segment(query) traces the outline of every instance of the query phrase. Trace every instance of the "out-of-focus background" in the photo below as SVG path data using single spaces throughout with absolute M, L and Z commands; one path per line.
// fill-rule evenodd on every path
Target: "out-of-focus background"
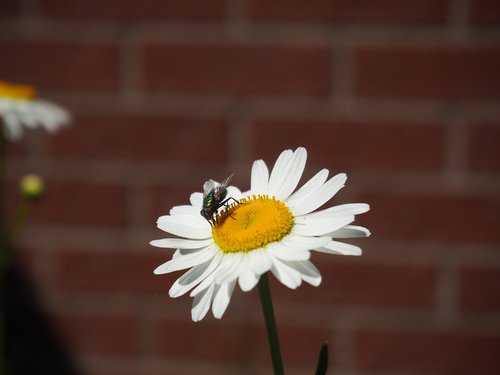
M 167 290 L 178 275 L 153 276 L 153 268 L 170 258 L 172 251 L 150 247 L 147 242 L 165 235 L 154 227 L 156 219 L 175 205 L 182 204 L 210 178 L 219 180 L 236 171 L 234 182 L 244 189 L 248 186 L 252 160 L 260 158 L 271 164 L 284 148 L 308 147 L 307 177 L 323 167 L 349 175 L 348 186 L 334 199 L 334 203 L 368 202 L 373 209 L 358 220 L 373 231 L 371 238 L 355 242 L 365 249 L 362 257 L 312 255 L 325 279 L 319 289 L 304 285 L 294 292 L 277 283 L 272 285 L 287 374 L 312 374 L 320 346 L 326 339 L 330 343 L 331 375 L 405 375 L 410 374 L 489 375 L 500 374 L 500 2 L 493 0 L 313 0 L 309 1 L 219 0 L 211 1 L 183 0 L 1 0 L 0 5 L 0 79 L 37 85 L 41 95 L 71 109 L 75 122 L 54 136 L 32 130 L 9 150 L 8 181 L 12 192 L 18 176 L 35 171 L 46 177 L 47 195 L 35 208 L 17 243 L 21 269 L 34 289 L 39 304 L 81 375 L 187 374 L 271 374 L 267 343 L 257 293 L 236 291 L 222 321 L 208 317 L 196 324 L 190 321 L 191 298 L 169 299 Z M 12 208 L 16 198 L 11 194 L 8 204 Z M 26 359 L 35 349 L 26 347 Z

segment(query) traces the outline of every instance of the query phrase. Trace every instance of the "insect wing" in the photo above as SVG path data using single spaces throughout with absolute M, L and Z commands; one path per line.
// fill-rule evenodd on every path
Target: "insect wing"
M 215 181 L 211 179 L 207 181 L 206 181 L 203 186 L 203 196 L 205 197 L 213 191 L 219 184 Z
M 216 186 L 214 193 L 215 198 L 219 200 L 223 200 L 227 193 L 227 188 L 230 182 L 230 181 L 234 175 L 234 173 L 228 177 L 221 183 Z

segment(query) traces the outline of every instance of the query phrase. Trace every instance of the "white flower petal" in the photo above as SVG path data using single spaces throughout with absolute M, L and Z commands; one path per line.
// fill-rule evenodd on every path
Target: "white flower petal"
M 180 237 L 195 239 L 206 239 L 211 237 L 211 227 L 204 218 L 200 215 L 199 218 L 194 216 L 174 216 L 166 215 L 159 218 L 157 222 L 157 227 L 164 231 Z
M 279 156 L 275 163 L 270 175 L 268 187 L 268 192 L 270 196 L 276 195 L 283 181 L 287 176 L 286 172 L 288 171 L 290 161 L 293 155 L 292 150 L 284 150 Z
M 275 194 L 276 199 L 283 200 L 289 197 L 291 193 L 295 190 L 304 170 L 307 157 L 307 153 L 304 147 L 299 147 L 293 154 L 290 160 L 287 164 L 282 172 L 286 177 L 281 179 L 277 184 L 275 190 Z
M 245 254 L 241 253 L 236 253 L 232 254 L 225 254 L 222 260 L 215 276 L 215 284 L 224 284 L 232 282 L 238 278 L 241 265 Z
M 190 201 L 191 205 L 201 210 L 201 209 L 203 205 L 203 194 L 200 192 L 193 192 L 190 197 Z
M 360 226 L 349 225 L 345 226 L 345 227 L 331 233 L 329 235 L 334 238 L 358 238 L 369 237 L 371 233 L 368 229 Z
M 215 285 L 214 279 L 217 272 L 217 267 L 215 271 L 210 274 L 204 279 L 191 291 L 189 295 L 190 297 L 194 297 L 199 294 L 203 292 L 208 288 L 213 285 Z
M 211 259 L 215 255 L 213 250 L 210 248 L 206 248 L 201 251 L 186 255 L 176 257 L 165 263 L 157 267 L 154 271 L 155 274 L 162 274 L 177 271 L 199 265 Z
M 283 284 L 291 289 L 295 289 L 301 285 L 302 279 L 300 273 L 283 262 L 276 258 L 272 257 L 272 264 L 271 271 L 276 278 Z
M 197 285 L 215 270 L 218 266 L 222 257 L 222 253 L 219 252 L 213 257 L 211 261 L 201 264 L 192 268 L 175 281 L 169 291 L 169 297 L 175 298 L 183 295 Z
M 247 269 L 253 272 L 257 275 L 260 275 L 270 270 L 272 265 L 272 261 L 271 257 L 264 247 L 260 249 L 257 249 L 246 254 L 245 261 L 245 265 Z
M 198 294 L 194 298 L 191 312 L 192 320 L 195 322 L 199 321 L 204 318 L 208 311 L 212 302 L 214 290 L 214 285 L 212 284 L 202 292 Z
M 319 252 L 333 254 L 348 255 L 357 256 L 362 254 L 362 249 L 359 247 L 354 245 L 336 241 L 332 241 L 327 244 L 315 250 Z
M 324 184 L 327 179 L 329 172 L 327 169 L 323 169 L 314 176 L 309 180 L 300 188 L 289 197 L 286 201 L 289 207 L 294 207 L 300 204 L 303 200 L 308 198 L 309 196 L 314 195 L 317 190 Z
M 321 246 L 329 242 L 332 238 L 325 236 L 321 237 L 309 236 L 305 236 L 299 235 L 292 230 L 290 234 L 284 237 L 280 242 L 286 247 L 293 248 L 297 250 L 310 250 Z
M 242 195 L 241 191 L 236 187 L 234 186 L 228 186 L 227 189 L 227 194 L 226 199 L 230 197 L 238 201 L 241 199 Z M 235 203 L 230 201 L 229 201 L 228 203 Z
M 252 164 L 251 179 L 251 189 L 252 193 L 257 194 L 255 195 L 267 193 L 268 189 L 269 172 L 267 167 L 263 160 L 257 160 Z
M 292 261 L 306 260 L 310 258 L 310 252 L 306 250 L 302 249 L 296 249 L 292 247 L 288 247 L 280 242 L 275 242 L 265 247 L 271 256 L 278 258 L 281 260 Z
M 175 216 L 179 215 L 184 216 L 188 215 L 189 216 L 194 216 L 201 215 L 200 213 L 200 209 L 191 205 L 181 205 L 179 206 L 175 206 L 170 209 L 169 213 L 171 216 Z
M 209 238 L 204 240 L 193 240 L 178 238 L 166 238 L 164 239 L 154 240 L 149 243 L 153 246 L 162 248 L 183 249 L 197 249 L 208 246 L 213 243 L 213 239 Z
M 255 287 L 259 280 L 259 276 L 258 276 L 253 272 L 247 269 L 242 272 L 239 276 L 238 281 L 240 287 L 242 291 L 246 292 L 249 291 Z
M 292 229 L 292 233 L 305 236 L 323 236 L 327 234 L 337 230 L 353 222 L 355 217 L 351 215 L 346 215 L 327 220 L 323 219 L 317 219 L 306 217 L 302 217 L 300 221 L 296 217 L 296 223 Z
M 296 261 L 294 262 L 286 262 L 287 265 L 296 270 L 300 273 L 302 280 L 303 280 L 313 286 L 319 286 L 322 280 L 321 274 L 318 269 L 314 266 L 312 262 L 308 261 Z
M 216 291 L 212 306 L 212 312 L 215 318 L 221 319 L 228 306 L 235 286 L 235 281 L 224 284 L 219 286 Z
M 304 200 L 294 207 L 289 207 L 294 215 L 294 216 L 298 216 L 306 214 L 316 209 L 321 206 L 328 201 L 344 186 L 347 177 L 344 173 L 340 173 L 333 177 L 324 184 L 317 190 L 315 194 L 311 196 L 306 200 Z
M 336 215 L 356 215 L 364 213 L 369 211 L 370 207 L 368 204 L 362 203 L 349 203 L 351 204 L 346 204 L 334 206 L 323 210 L 314 212 L 309 214 L 308 216 L 313 217 L 330 217 Z

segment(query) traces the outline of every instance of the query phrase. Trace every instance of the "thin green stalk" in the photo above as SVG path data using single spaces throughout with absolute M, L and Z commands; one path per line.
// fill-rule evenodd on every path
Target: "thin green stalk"
M 263 313 L 266 325 L 267 332 L 273 367 L 275 375 L 284 375 L 283 365 L 281 355 L 279 342 L 273 308 L 271 294 L 269 285 L 268 274 L 266 273 L 261 276 L 259 282 L 259 291 Z
M 8 232 L 7 236 L 9 243 L 12 243 L 19 230 L 21 226 L 25 220 L 29 211 L 31 204 L 31 199 L 27 198 L 28 197 L 23 197 L 17 209 L 13 220 Z

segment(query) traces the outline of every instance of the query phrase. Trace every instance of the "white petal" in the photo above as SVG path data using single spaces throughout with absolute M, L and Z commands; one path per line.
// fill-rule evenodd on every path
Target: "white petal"
M 327 244 L 315 250 L 319 252 L 327 253 L 331 254 L 350 255 L 357 256 L 362 254 L 362 249 L 357 246 L 336 241 L 332 241 Z
M 299 235 L 292 231 L 293 232 L 285 237 L 280 241 L 282 245 L 299 250 L 310 250 L 321 246 L 329 242 L 330 242 L 331 238 L 326 236 L 322 237 L 306 236 Z
M 150 242 L 151 245 L 162 248 L 185 249 L 197 249 L 208 246 L 213 243 L 213 239 L 209 238 L 204 240 L 191 240 L 179 238 L 166 238 L 164 239 L 154 240 Z
M 313 194 L 324 184 L 327 179 L 329 172 L 326 168 L 320 171 L 289 197 L 286 201 L 289 207 L 294 207 L 301 203 L 305 199 L 306 199 Z
M 242 291 L 246 292 L 249 291 L 255 287 L 259 280 L 259 276 L 256 275 L 256 274 L 249 270 L 245 270 L 239 275 L 238 282 L 240 287 Z
M 316 191 L 314 195 L 310 195 L 308 198 L 304 200 L 294 207 L 290 207 L 292 212 L 294 216 L 298 216 L 306 214 L 316 209 L 321 206 L 329 200 L 344 186 L 347 177 L 344 173 L 340 173 L 333 177 L 324 184 Z
M 172 216 L 183 215 L 194 216 L 201 215 L 200 213 L 200 209 L 191 205 L 181 205 L 179 206 L 175 206 L 170 209 L 169 214 Z
M 369 237 L 371 233 L 368 229 L 360 226 L 347 225 L 347 226 L 329 234 L 331 237 L 336 238 L 358 238 Z
M 252 193 L 257 194 L 262 194 L 267 193 L 268 189 L 269 172 L 267 167 L 263 160 L 257 160 L 252 164 L 251 179 L 251 189 Z
M 203 194 L 200 192 L 195 192 L 191 194 L 190 198 L 190 202 L 192 206 L 197 207 L 200 211 L 203 205 Z
M 225 254 L 222 260 L 215 276 L 215 280 L 216 284 L 224 284 L 232 282 L 238 278 L 243 259 L 245 254 L 239 253 L 232 254 Z
M 164 231 L 180 237 L 195 239 L 206 239 L 211 237 L 211 227 L 204 218 L 200 215 L 199 218 L 194 216 L 174 216 L 166 215 L 159 218 L 157 222 L 157 227 Z
M 190 297 L 194 297 L 203 292 L 208 288 L 213 285 L 215 285 L 214 278 L 215 280 L 215 275 L 217 271 L 217 269 L 202 280 L 200 284 L 199 284 L 191 291 L 189 295 Z
M 214 289 L 214 285 L 212 284 L 202 292 L 195 296 L 194 298 L 191 312 L 192 320 L 196 322 L 204 318 L 209 309 L 212 302 L 213 295 Z
M 321 282 L 322 278 L 320 273 L 318 269 L 309 261 L 299 261 L 297 262 L 286 262 L 287 265 L 298 271 L 301 275 L 302 280 L 303 280 L 311 285 L 315 286 L 319 286 Z
M 293 233 L 305 236 L 322 236 L 337 230 L 353 222 L 355 217 L 351 215 L 345 215 L 347 216 L 342 216 L 331 219 L 316 219 L 305 216 L 300 218 L 296 218 L 296 223 L 292 230 Z
M 285 177 L 278 181 L 278 184 L 275 191 L 275 195 L 276 199 L 283 200 L 289 197 L 291 193 L 295 190 L 304 170 L 306 162 L 307 156 L 306 148 L 300 147 L 293 153 L 292 157 L 285 167 L 281 173 L 285 175 Z
M 212 260 L 199 265 L 192 268 L 175 281 L 169 291 L 169 297 L 175 298 L 183 295 L 186 293 L 203 280 L 215 270 L 219 264 L 223 253 L 217 253 Z
M 188 268 L 199 265 L 211 259 L 215 254 L 211 248 L 207 248 L 197 252 L 190 254 L 176 257 L 165 263 L 157 267 L 154 271 L 155 274 L 161 274 L 168 273 Z
M 228 186 L 227 189 L 227 194 L 226 198 L 230 198 L 229 197 L 233 198 L 238 201 L 241 199 L 242 195 L 241 191 L 236 187 L 234 186 Z M 233 202 L 229 202 L 227 203 L 231 203 Z
M 246 254 L 245 259 L 245 267 L 257 275 L 260 275 L 270 270 L 272 265 L 271 257 L 268 252 L 264 249 L 257 249 Z
M 292 150 L 284 150 L 279 156 L 275 163 L 270 175 L 268 187 L 268 193 L 271 195 L 276 195 L 283 181 L 283 180 L 287 178 L 287 171 L 289 167 L 289 164 L 293 155 Z
M 217 291 L 216 291 L 212 306 L 212 312 L 215 318 L 220 319 L 223 315 L 227 308 L 231 298 L 235 284 L 235 280 L 233 282 L 225 284 L 219 286 Z
M 271 270 L 274 276 L 283 284 L 291 289 L 295 289 L 300 286 L 302 281 L 300 273 L 287 265 L 283 262 L 278 259 L 273 257 L 272 260 L 272 265 Z
M 284 260 L 293 261 L 306 260 L 310 258 L 310 254 L 309 251 L 301 249 L 296 249 L 292 247 L 289 247 L 280 243 L 276 242 L 271 244 L 267 246 L 267 250 L 271 256 Z
M 348 204 L 344 204 L 335 206 L 319 211 L 309 214 L 312 217 L 328 217 L 339 214 L 346 215 L 356 215 L 364 213 L 370 210 L 370 205 L 363 203 L 350 203 Z

